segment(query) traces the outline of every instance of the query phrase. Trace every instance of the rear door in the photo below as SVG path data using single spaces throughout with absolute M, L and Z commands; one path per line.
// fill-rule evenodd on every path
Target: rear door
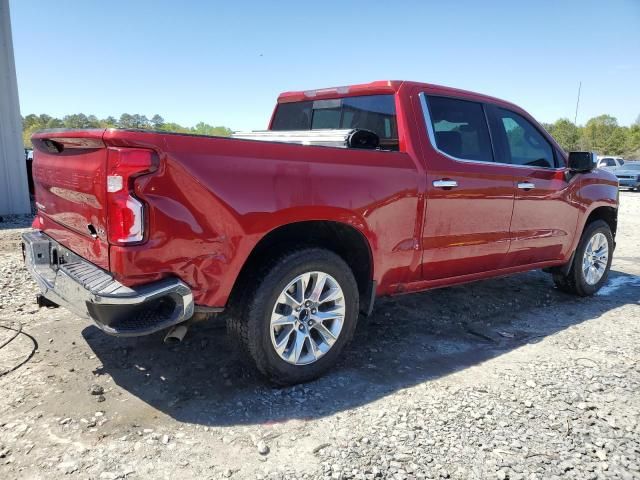
M 496 150 L 496 160 L 502 163 L 512 165 L 516 181 L 516 193 L 511 228 L 511 243 L 507 258 L 508 266 L 516 266 L 548 261 L 564 258 L 571 246 L 578 219 L 578 202 L 572 198 L 572 188 L 565 174 L 566 168 L 563 158 L 534 122 L 517 112 L 496 106 L 487 106 L 490 118 L 491 131 Z
M 509 231 L 515 195 L 513 170 L 512 166 L 496 163 L 483 103 L 458 98 L 438 96 L 421 93 L 420 98 L 429 140 L 425 142 L 425 162 L 427 169 L 427 198 L 422 239 L 423 256 L 422 269 L 423 279 L 430 281 L 491 271 L 502 267 L 509 248 Z

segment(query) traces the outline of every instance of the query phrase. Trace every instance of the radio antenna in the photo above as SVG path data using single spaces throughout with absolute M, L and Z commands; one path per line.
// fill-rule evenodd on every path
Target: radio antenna
M 574 124 L 578 125 L 577 124 L 577 118 L 579 105 L 581 89 L 581 82 L 580 80 L 579 85 L 577 97 L 576 107 L 574 119 Z

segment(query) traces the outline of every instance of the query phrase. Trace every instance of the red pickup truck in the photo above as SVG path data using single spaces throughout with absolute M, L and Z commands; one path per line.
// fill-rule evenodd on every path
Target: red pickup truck
M 377 296 L 409 293 L 534 269 L 546 269 L 559 289 L 584 296 L 594 294 L 606 281 L 615 244 L 618 206 L 617 180 L 612 174 L 594 168 L 594 155 L 584 152 L 565 153 L 545 130 L 521 108 L 497 98 L 430 84 L 401 81 L 380 81 L 367 84 L 280 94 L 267 132 L 229 138 L 119 129 L 43 131 L 32 136 L 37 213 L 32 230 L 22 236 L 25 259 L 45 298 L 94 321 L 99 328 L 113 335 L 143 335 L 223 311 L 231 334 L 237 338 L 259 370 L 274 382 L 288 384 L 311 380 L 331 367 L 353 334 L 359 314 L 370 314 Z M 368 141 L 333 145 L 336 131 L 371 133 Z M 331 137 L 326 145 L 303 140 L 312 134 Z

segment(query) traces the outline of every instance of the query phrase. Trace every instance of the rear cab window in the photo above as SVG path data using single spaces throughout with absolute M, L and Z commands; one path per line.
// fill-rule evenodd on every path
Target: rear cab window
M 375 132 L 380 140 L 380 148 L 386 150 L 399 150 L 396 112 L 394 95 L 369 95 L 285 103 L 278 104 L 272 121 L 271 130 L 305 130 L 328 129 L 365 129 Z

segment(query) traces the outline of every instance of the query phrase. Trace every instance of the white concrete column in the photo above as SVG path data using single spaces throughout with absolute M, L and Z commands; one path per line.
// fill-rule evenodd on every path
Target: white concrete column
M 0 214 L 11 214 L 30 213 L 30 206 L 25 159 L 22 138 L 22 131 L 14 57 L 8 0 L 0 0 Z

